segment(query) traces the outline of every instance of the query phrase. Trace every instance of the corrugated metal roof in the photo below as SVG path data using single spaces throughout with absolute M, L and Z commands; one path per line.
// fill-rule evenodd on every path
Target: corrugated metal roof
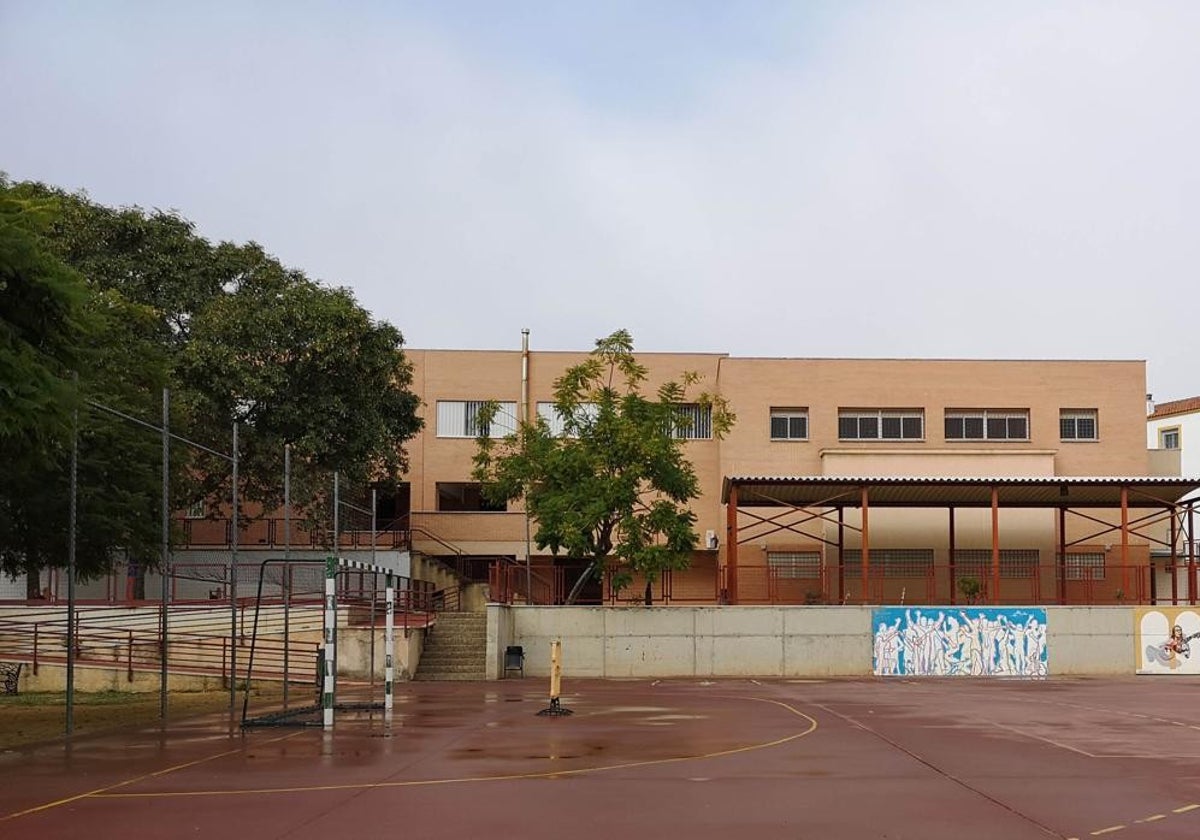
M 1171 505 L 1200 487 L 1200 478 L 1119 476 L 1103 477 L 1045 476 L 940 477 L 922 476 L 727 476 L 723 481 L 722 502 L 728 502 L 731 487 L 737 485 L 740 505 L 859 506 L 862 488 L 867 487 L 869 506 L 914 507 L 990 507 L 992 487 L 996 488 L 999 505 L 1007 507 L 1119 507 L 1123 488 L 1127 489 L 1130 507 Z

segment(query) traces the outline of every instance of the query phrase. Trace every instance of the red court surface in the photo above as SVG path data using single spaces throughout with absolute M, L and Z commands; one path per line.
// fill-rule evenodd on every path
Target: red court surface
M 159 730 L 78 739 L 74 742 L 0 754 L 0 838 L 331 838 L 955 838 L 1199 838 L 1200 828 L 1200 679 L 1134 678 L 1030 681 L 946 679 L 567 681 L 564 703 L 575 715 L 559 719 L 535 716 L 546 704 L 543 680 L 402 684 L 391 730 L 378 718 L 344 716 L 330 736 L 319 729 L 232 730 L 223 718 L 196 719 Z

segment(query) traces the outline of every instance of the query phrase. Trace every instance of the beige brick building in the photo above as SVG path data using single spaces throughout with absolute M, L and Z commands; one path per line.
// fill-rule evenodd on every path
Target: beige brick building
M 1121 602 L 1154 598 L 1150 548 L 1172 508 L 1177 482 L 1146 478 L 1155 472 L 1146 446 L 1144 361 L 1014 361 L 740 358 L 722 354 L 644 353 L 638 359 L 650 369 L 648 389 L 691 370 L 701 375 L 700 389 L 722 394 L 738 417 L 732 433 L 718 441 L 699 415 L 684 448 L 699 474 L 703 494 L 693 504 L 702 543 L 689 570 L 659 583 L 656 597 L 664 602 L 836 603 L 862 600 L 864 554 L 869 568 L 867 601 L 944 602 L 961 598 L 960 577 L 982 578 L 984 599 L 1008 602 Z M 471 480 L 475 411 L 482 400 L 503 404 L 493 435 L 507 432 L 524 412 L 547 412 L 556 377 L 587 354 L 563 353 L 521 351 L 408 350 L 427 426 L 408 446 L 412 466 L 400 505 L 409 509 L 414 550 L 478 558 L 483 565 L 505 557 L 517 581 L 526 556 L 526 519 L 518 504 L 490 511 Z M 868 547 L 864 547 L 862 498 L 820 503 L 820 483 L 840 476 L 842 489 L 885 479 L 995 479 L 1006 486 L 1002 508 L 994 513 L 970 487 L 943 488 L 934 504 L 910 487 L 911 504 L 896 496 L 891 507 L 870 510 Z M 743 490 L 731 517 L 728 477 L 814 478 L 815 489 L 801 504 Z M 531 561 L 544 597 L 557 598 L 579 564 L 541 555 L 533 544 Z M 590 593 L 593 600 L 640 594 L 640 587 L 617 594 L 606 587 Z M 1091 487 L 1087 508 L 1074 508 L 1080 482 Z

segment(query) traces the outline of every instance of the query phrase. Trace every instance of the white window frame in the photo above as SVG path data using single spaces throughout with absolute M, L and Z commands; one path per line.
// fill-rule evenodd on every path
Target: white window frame
M 844 441 L 856 441 L 917 442 L 925 440 L 925 421 L 923 409 L 839 409 L 838 418 L 838 439 Z M 900 424 L 900 436 L 883 435 L 885 420 L 898 420 Z M 905 421 L 917 420 L 920 426 L 920 436 L 909 436 L 904 433 Z M 858 434 L 848 437 L 843 434 L 843 420 L 854 420 Z M 874 420 L 876 433 L 872 436 L 862 434 L 862 420 Z
M 693 440 L 707 440 L 712 439 L 712 405 L 698 403 L 680 403 L 673 406 L 676 416 L 686 416 L 690 422 L 681 425 L 673 424 L 672 434 L 676 439 Z
M 477 417 L 479 411 L 488 400 L 438 400 L 436 406 L 437 428 L 436 437 L 441 438 L 456 438 L 473 439 L 479 436 Z M 487 436 L 499 438 L 515 433 L 517 426 L 517 403 L 513 401 L 498 401 L 498 410 L 489 429 L 485 430 Z
M 545 421 L 553 437 L 567 437 L 564 418 L 559 413 L 554 402 L 543 402 L 539 401 L 536 405 L 537 418 Z M 580 422 L 585 424 L 596 419 L 599 413 L 599 406 L 594 403 L 581 403 L 578 408 Z
M 1161 449 L 1174 451 L 1181 449 L 1181 430 L 1180 426 L 1163 427 L 1158 430 L 1159 448 Z M 1174 446 L 1169 445 L 1169 438 L 1173 436 L 1174 440 Z
M 963 420 L 963 434 L 959 436 L 944 435 L 947 442 L 968 441 L 1030 441 L 1030 413 L 1028 409 L 946 409 L 944 416 L 943 432 L 947 432 L 945 425 L 952 420 Z M 1007 421 L 1018 419 L 1024 420 L 1025 433 L 1023 437 L 1015 437 L 1007 434 Z M 968 419 L 981 421 L 982 436 L 966 435 L 966 423 Z M 1005 420 L 1006 434 L 1003 436 L 992 436 L 990 432 L 991 421 Z
M 769 435 L 771 441 L 809 441 L 809 417 L 807 409 L 773 408 L 770 410 L 769 427 Z M 774 426 L 776 419 L 787 420 L 788 433 L 781 437 L 775 434 Z M 793 435 L 794 420 L 803 420 L 803 433 L 799 435 Z
M 1060 439 L 1067 442 L 1074 441 L 1094 442 L 1099 440 L 1098 427 L 1098 409 L 1060 409 L 1060 418 L 1059 423 Z M 1089 436 L 1082 435 L 1079 430 L 1081 421 L 1090 421 L 1093 433 Z M 1072 431 L 1071 435 L 1066 434 L 1066 424 L 1069 424 Z

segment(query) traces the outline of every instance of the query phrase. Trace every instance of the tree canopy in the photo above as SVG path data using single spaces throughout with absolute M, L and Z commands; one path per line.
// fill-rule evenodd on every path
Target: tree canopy
M 588 359 L 564 372 L 554 384 L 554 407 L 561 430 L 553 429 L 544 417 L 532 417 L 520 423 L 516 433 L 501 440 L 479 437 L 474 471 L 487 497 L 497 502 L 522 498 L 537 527 L 535 538 L 538 548 L 588 561 L 567 600 L 573 603 L 584 583 L 614 561 L 614 584 L 623 588 L 638 574 L 646 581 L 646 602 L 650 603 L 652 585 L 665 570 L 686 568 L 698 539 L 688 502 L 700 493 L 696 474 L 686 455 L 681 433 L 692 420 L 682 405 L 695 404 L 711 415 L 713 436 L 722 437 L 736 420 L 722 397 L 708 393 L 692 394 L 700 378 L 691 372 L 661 385 L 653 395 L 642 393 L 649 371 L 636 359 L 631 335 L 622 329 L 599 341 Z M 485 406 L 479 427 L 487 428 L 498 407 L 495 403 Z
M 239 423 L 241 493 L 269 508 L 281 501 L 284 444 L 293 447 L 293 498 L 300 504 L 319 505 L 329 471 L 340 470 L 349 484 L 397 477 L 404 464 L 403 443 L 421 427 L 400 331 L 363 310 L 347 289 L 327 286 L 281 264 L 256 244 L 212 243 L 197 234 L 193 224 L 176 213 L 102 206 L 82 195 L 31 182 L 12 183 L 0 175 L 0 451 L 9 476 L 0 488 L 0 569 L 13 574 L 65 563 L 68 494 L 66 486 L 73 411 L 79 415 L 79 568 L 84 575 L 102 572 L 119 553 L 153 566 L 159 557 L 160 439 L 151 431 L 92 408 L 97 402 L 157 426 L 163 386 L 172 388 L 172 430 L 217 451 L 230 452 L 232 423 Z M 229 465 L 177 444 L 172 448 L 172 505 L 177 508 L 205 498 L 216 503 L 229 497 Z

